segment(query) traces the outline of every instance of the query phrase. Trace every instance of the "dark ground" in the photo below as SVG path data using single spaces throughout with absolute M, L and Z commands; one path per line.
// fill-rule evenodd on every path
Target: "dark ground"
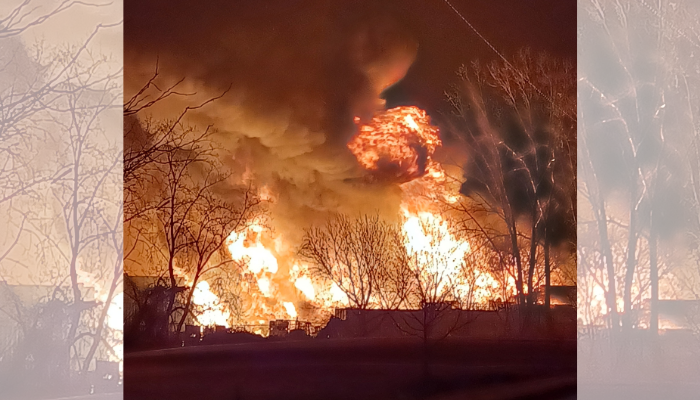
M 631 399 L 638 400 L 655 400 L 659 399 L 670 400 L 700 399 L 700 382 L 686 382 L 682 383 L 676 382 L 670 382 L 648 381 L 650 382 L 620 383 L 621 384 L 581 382 L 578 391 L 578 400 L 585 400 Z
M 125 358 L 125 399 L 229 399 L 233 400 L 274 399 L 380 399 L 384 400 L 443 399 L 576 399 L 576 341 L 502 341 L 440 342 L 431 349 L 430 375 L 425 375 L 423 346 L 412 340 L 383 340 L 373 339 L 331 340 L 313 340 L 201 346 L 128 353 Z

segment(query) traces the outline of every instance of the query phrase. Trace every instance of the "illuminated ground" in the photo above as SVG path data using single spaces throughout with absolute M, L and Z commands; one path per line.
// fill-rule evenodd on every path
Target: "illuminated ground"
M 233 345 L 221 345 L 171 349 L 126 354 L 125 398 L 132 399 L 278 399 L 437 399 L 467 398 L 480 399 L 511 399 L 536 397 L 542 399 L 573 399 L 576 392 L 576 342 L 512 341 L 467 343 L 443 342 L 434 347 L 430 369 L 431 380 L 425 380 L 422 346 L 411 340 L 318 340 L 296 342 L 273 342 Z

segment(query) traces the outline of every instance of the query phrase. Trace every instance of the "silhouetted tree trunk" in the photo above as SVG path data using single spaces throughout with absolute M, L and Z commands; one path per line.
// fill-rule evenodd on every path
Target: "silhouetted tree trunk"
M 191 288 L 189 288 L 186 301 L 184 306 L 183 313 L 178 322 L 177 328 L 175 329 L 175 333 L 178 334 L 182 332 L 182 328 L 186 321 L 188 316 L 189 316 L 193 298 L 194 292 L 199 281 L 200 276 L 195 276 L 191 284 Z
M 422 344 L 423 374 L 423 378 L 425 382 L 429 382 L 431 378 L 430 363 L 430 341 L 431 327 L 432 323 L 428 320 L 426 307 L 424 307 L 422 312 L 423 320 Z
M 549 252 L 550 248 L 550 244 L 547 231 L 545 226 L 544 243 L 544 252 L 545 274 L 545 286 L 544 303 L 546 311 L 549 312 L 551 301 L 551 275 L 550 254 Z
M 536 295 L 533 286 L 533 278 L 535 270 L 537 253 L 538 243 L 537 233 L 538 225 L 538 206 L 536 202 L 533 206 L 530 245 L 529 265 L 528 274 L 528 305 L 533 306 L 536 302 Z
M 637 182 L 636 177 L 637 169 L 633 169 L 630 181 L 629 206 L 629 216 L 630 220 L 629 224 L 626 263 L 625 286 L 623 296 L 624 308 L 623 329 L 628 332 L 630 331 L 634 322 L 632 314 L 632 299 L 631 292 L 634 279 L 634 274 L 637 262 L 636 256 L 638 239 L 637 216 L 638 216 L 637 205 L 639 201 L 637 194 Z
M 650 330 L 653 336 L 658 335 L 658 311 L 659 289 L 658 257 L 657 250 L 658 242 L 652 214 L 652 220 L 650 228 L 649 241 L 650 273 L 651 286 L 650 315 Z
M 100 312 L 97 328 L 94 334 L 92 343 L 84 361 L 82 373 L 85 374 L 88 372 L 90 364 L 100 344 L 107 320 L 108 312 L 114 298 L 121 276 L 123 273 L 123 258 L 119 256 L 119 260 L 116 260 L 113 278 L 111 282 L 107 297 L 106 296 L 105 304 Z M 118 247 L 121 243 L 120 239 L 115 240 Z
M 515 259 L 517 271 L 516 288 L 518 295 L 518 302 L 521 306 L 525 306 L 525 300 L 523 282 L 523 278 L 522 261 L 520 251 L 518 244 L 518 234 L 516 226 L 515 217 L 511 215 L 511 222 L 508 228 L 511 241 L 511 245 L 512 253 Z
M 603 254 L 605 266 L 608 278 L 608 286 L 606 296 L 606 304 L 613 331 L 619 330 L 620 322 L 616 302 L 617 297 L 614 266 L 613 261 L 612 250 L 608 235 L 607 216 L 604 199 L 599 199 L 598 209 L 596 214 L 599 236 L 601 252 Z

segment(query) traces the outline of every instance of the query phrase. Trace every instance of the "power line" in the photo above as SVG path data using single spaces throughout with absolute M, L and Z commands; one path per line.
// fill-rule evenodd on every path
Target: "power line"
M 468 20 L 447 0 L 444 0 L 447 5 L 470 27 L 472 31 L 488 45 L 505 63 L 511 67 L 513 67 L 507 59 L 487 40 Z
M 656 16 L 664 23 L 670 26 L 675 30 L 677 34 L 678 34 L 687 40 L 695 47 L 700 48 L 700 45 L 686 34 L 685 32 L 680 29 L 674 24 L 666 19 L 660 14 L 658 10 L 652 7 L 645 1 L 641 0 L 641 4 L 642 4 L 651 12 Z
M 505 62 L 507 66 L 518 72 L 531 87 L 540 95 L 549 101 L 553 103 L 553 101 L 550 97 L 546 95 L 537 87 L 531 82 L 527 75 L 523 73 L 512 65 L 504 55 L 496 49 L 496 47 L 479 32 L 448 0 L 443 0 L 469 27 L 487 46 L 491 49 Z M 568 111 L 564 110 L 564 114 L 571 118 L 574 118 Z

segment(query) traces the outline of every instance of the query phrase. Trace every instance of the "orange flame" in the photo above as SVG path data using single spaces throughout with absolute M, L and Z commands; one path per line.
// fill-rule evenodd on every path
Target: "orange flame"
M 282 319 L 295 319 L 299 316 L 293 301 L 297 300 L 288 295 L 284 296 L 280 288 L 282 277 L 278 273 L 280 269 L 275 251 L 265 246 L 263 238 L 270 235 L 270 231 L 259 221 L 255 221 L 242 232 L 233 232 L 229 237 L 228 249 L 233 260 L 239 261 L 243 266 L 244 286 L 242 292 L 244 299 L 245 309 L 238 323 L 245 325 L 265 325 L 269 320 Z M 271 197 L 268 187 L 261 189 Z
M 208 282 L 204 281 L 200 281 L 195 287 L 193 294 L 193 303 L 203 311 L 197 315 L 197 321 L 203 326 L 212 326 L 216 325 L 230 327 L 229 321 L 230 313 L 219 301 L 219 297 L 211 291 Z
M 429 169 L 432 155 L 441 142 L 438 136 L 438 129 L 430 124 L 430 119 L 425 112 L 416 107 L 398 107 L 377 114 L 369 124 L 360 125 L 359 117 L 354 120 L 359 126 L 359 133 L 348 143 L 348 147 L 364 168 L 381 173 L 394 173 L 396 178 L 404 181 L 413 179 L 422 175 Z
M 216 294 L 212 292 L 209 283 L 205 280 L 199 279 L 192 294 L 192 304 L 195 308 L 196 322 L 201 326 L 211 327 L 217 325 L 230 327 L 229 319 L 230 317 L 230 311 L 226 305 L 221 303 L 219 298 Z M 183 270 L 175 265 L 174 270 L 175 275 L 184 279 L 184 285 L 191 288 L 193 284 L 193 279 Z

